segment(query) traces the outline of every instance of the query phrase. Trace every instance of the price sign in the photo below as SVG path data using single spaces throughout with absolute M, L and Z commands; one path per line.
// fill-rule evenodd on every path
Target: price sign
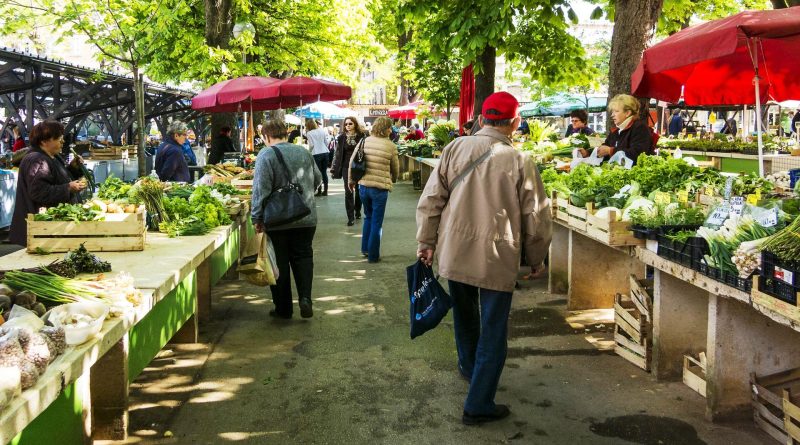
M 756 218 L 756 222 L 765 227 L 772 227 L 778 224 L 778 209 L 774 208 L 766 212 L 763 213 Z
M 730 207 L 726 204 L 720 206 L 716 208 L 706 222 L 710 225 L 719 226 L 723 224 L 728 217 L 730 213 Z
M 726 181 L 726 183 L 724 191 L 724 197 L 726 200 L 730 199 L 732 193 L 732 189 L 734 178 L 732 177 L 728 177 Z
M 666 205 L 670 203 L 671 202 L 671 198 L 670 194 L 663 192 L 656 192 L 654 198 L 655 203 L 658 205 Z
M 688 203 L 689 194 L 687 190 L 682 190 L 677 193 L 678 202 L 684 204 Z
M 745 198 L 740 196 L 735 196 L 730 198 L 731 213 L 741 216 L 744 210 Z
M 759 199 L 758 199 L 757 195 L 753 194 L 749 194 L 746 198 L 746 202 L 751 205 L 755 205 L 757 204 Z

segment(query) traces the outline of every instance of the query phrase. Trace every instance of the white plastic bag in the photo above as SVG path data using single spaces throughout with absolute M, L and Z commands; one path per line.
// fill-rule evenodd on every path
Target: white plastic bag
M 14 305 L 9 313 L 8 321 L 2 325 L 3 328 L 12 329 L 20 329 L 24 328 L 32 331 L 37 332 L 44 326 L 44 323 L 35 312 L 29 310 L 19 305 Z
M 83 302 L 71 303 L 55 307 L 46 313 L 44 317 L 54 326 L 64 328 L 67 345 L 79 345 L 89 340 L 98 334 L 101 330 L 104 322 L 109 312 L 109 306 L 103 303 Z M 87 322 L 71 323 L 75 316 L 79 317 L 83 316 L 87 317 Z

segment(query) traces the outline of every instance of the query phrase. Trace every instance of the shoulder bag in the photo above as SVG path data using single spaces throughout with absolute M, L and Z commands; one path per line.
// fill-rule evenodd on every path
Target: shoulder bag
M 366 137 L 363 137 L 360 142 L 356 149 L 355 154 L 350 164 L 350 181 L 355 183 L 362 179 L 366 172 L 366 160 L 364 150 L 364 148 Z
M 452 182 L 449 187 L 451 193 L 459 183 L 463 181 L 467 175 L 471 172 L 480 164 L 487 159 L 493 152 L 492 148 L 491 148 L 465 168 Z
M 278 188 L 273 190 L 269 197 L 266 199 L 264 207 L 264 224 L 268 229 L 284 225 L 301 219 L 310 214 L 311 210 L 305 203 L 302 193 L 303 189 L 301 185 L 292 181 L 292 176 L 278 147 L 272 146 L 278 160 L 281 165 L 286 180 L 284 184 Z

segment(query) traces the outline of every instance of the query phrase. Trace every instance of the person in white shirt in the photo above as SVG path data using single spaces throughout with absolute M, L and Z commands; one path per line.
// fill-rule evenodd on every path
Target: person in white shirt
M 318 126 L 315 120 L 311 119 L 306 119 L 306 136 L 308 144 L 317 166 L 322 174 L 323 183 L 316 191 L 315 196 L 327 196 L 328 192 L 328 177 L 327 173 L 329 160 L 328 137 L 328 131 L 324 128 Z

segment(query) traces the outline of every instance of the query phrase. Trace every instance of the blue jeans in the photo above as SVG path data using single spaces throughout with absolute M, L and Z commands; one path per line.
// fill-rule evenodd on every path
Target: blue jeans
M 359 185 L 359 192 L 364 209 L 364 219 L 362 229 L 362 244 L 361 249 L 362 253 L 368 253 L 368 261 L 377 261 L 380 257 L 380 245 L 382 233 L 382 227 L 389 191 L 387 190 Z
M 471 376 L 470 388 L 464 406 L 464 411 L 472 415 L 493 414 L 495 407 L 494 399 L 507 354 L 507 329 L 512 297 L 512 293 L 485 289 L 450 280 L 449 289 L 454 302 L 453 313 L 455 337 L 460 368 L 466 376 Z

